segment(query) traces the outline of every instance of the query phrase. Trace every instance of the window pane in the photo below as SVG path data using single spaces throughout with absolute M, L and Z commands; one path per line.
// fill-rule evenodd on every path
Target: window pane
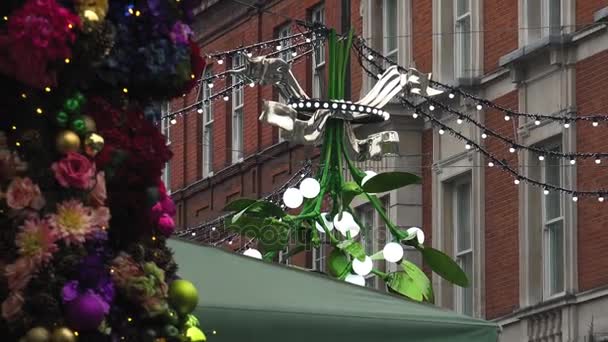
M 549 263 L 550 267 L 549 271 L 550 293 L 554 294 L 562 291 L 564 283 L 563 273 L 564 269 L 564 247 L 562 222 L 561 220 L 548 226 L 549 242 Z
M 473 287 L 472 280 L 473 272 L 472 257 L 472 253 L 466 253 L 468 254 L 461 255 L 458 259 L 459 264 L 469 279 L 469 286 L 465 288 L 458 288 L 460 295 L 458 299 L 461 313 L 468 315 L 473 315 Z
M 372 288 L 376 288 L 376 279 L 378 279 L 374 276 L 373 276 L 366 278 L 365 283 L 366 283 L 366 287 Z
M 362 226 L 361 228 L 362 230 L 362 242 L 365 248 L 366 254 L 371 255 L 374 253 L 373 246 L 374 237 L 373 220 L 373 216 L 374 212 L 369 206 L 365 206 L 356 210 L 357 217 Z
M 551 29 L 551 33 L 558 33 L 561 25 L 561 0 L 546 0 L 549 2 L 548 7 L 548 25 Z
M 460 19 L 456 22 L 457 42 L 457 50 L 456 55 L 457 63 L 456 68 L 458 77 L 466 77 L 471 76 L 472 67 L 471 66 L 471 21 L 470 15 Z
M 458 251 L 463 251 L 471 248 L 471 238 L 470 215 L 470 183 L 457 185 L 456 192 L 456 201 L 455 205 L 456 213 L 456 231 L 458 242 Z
M 384 0 L 384 23 L 385 53 L 387 53 L 397 49 L 397 0 Z
M 457 16 L 459 17 L 469 12 L 469 0 L 457 0 Z
M 203 168 L 204 172 L 203 176 L 207 176 L 212 170 L 213 138 L 213 133 L 212 124 L 208 124 L 204 127 L 203 136 Z
M 560 158 L 552 157 L 550 158 L 546 158 L 544 170 L 544 182 L 551 185 L 560 186 L 561 184 L 561 168 L 560 164 L 561 162 Z M 545 212 L 546 220 L 550 220 L 561 216 L 561 194 L 557 191 L 550 191 L 548 195 L 545 195 Z
M 526 21 L 524 24 L 526 43 L 529 44 L 534 41 L 540 38 L 541 32 L 541 14 L 542 0 L 526 0 Z

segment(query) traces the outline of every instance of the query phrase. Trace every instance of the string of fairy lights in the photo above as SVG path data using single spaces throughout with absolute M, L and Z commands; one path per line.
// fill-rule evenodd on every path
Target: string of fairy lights
M 608 194 L 608 190 L 579 191 L 566 188 L 556 185 L 550 184 L 522 175 L 515 166 L 511 166 L 508 161 L 495 155 L 479 143 L 469 138 L 460 132 L 445 124 L 431 113 L 435 110 L 434 105 L 440 106 L 442 110 L 453 110 L 449 106 L 433 100 L 430 105 L 427 97 L 422 96 L 423 101 L 419 104 L 415 104 L 409 99 L 400 94 L 398 97 L 403 106 L 408 108 L 416 114 L 425 118 L 434 126 L 438 129 L 441 135 L 447 133 L 464 142 L 466 150 L 471 150 L 479 152 L 487 158 L 488 162 L 487 167 L 497 167 L 511 175 L 516 186 L 524 182 L 543 189 L 543 194 L 548 195 L 553 191 L 564 193 L 571 196 L 572 201 L 577 202 L 579 197 L 586 196 L 596 197 L 599 202 L 603 202 Z M 376 74 L 364 65 L 364 60 L 382 73 L 383 67 L 371 58 L 365 58 L 365 55 L 358 53 L 358 59 L 362 68 L 368 75 L 375 76 Z M 541 149 L 537 149 L 537 153 L 541 156 L 551 155 L 548 150 Z M 514 153 L 516 152 L 517 147 L 528 147 L 521 145 L 510 147 L 509 152 Z M 605 153 L 591 153 L 589 156 L 606 155 Z M 461 116 L 469 117 L 455 110 L 452 112 Z M 573 160 L 572 158 L 569 165 L 574 165 Z M 477 106 L 477 110 L 484 109 Z M 486 128 L 482 124 L 480 128 Z M 570 155 L 560 157 L 572 157 Z
M 233 214 L 225 214 L 204 223 L 178 231 L 174 234 L 179 238 L 185 239 L 202 243 L 207 243 L 216 246 L 226 243 L 230 246 L 239 234 L 231 231 L 226 227 L 226 220 Z M 297 187 L 301 180 L 311 175 L 313 171 L 312 162 L 307 159 L 303 167 L 294 172 L 292 176 L 280 187 L 263 197 L 264 200 L 269 201 L 285 208 L 282 202 L 283 193 L 289 188 Z

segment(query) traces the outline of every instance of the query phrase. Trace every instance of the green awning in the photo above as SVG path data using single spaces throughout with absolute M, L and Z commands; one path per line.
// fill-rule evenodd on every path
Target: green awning
M 481 341 L 495 342 L 497 338 L 497 324 L 468 317 L 430 305 L 414 302 L 332 279 L 322 275 L 264 262 L 218 249 L 171 239 L 168 244 L 175 252 L 175 258 L 179 265 L 179 276 L 193 282 L 199 290 L 199 305 L 194 313 L 200 320 L 209 342 L 244 342 L 255 341 L 266 342 L 283 341 L 300 342 L 333 341 L 364 342 L 379 341 L 385 342 L 434 341 L 467 342 Z

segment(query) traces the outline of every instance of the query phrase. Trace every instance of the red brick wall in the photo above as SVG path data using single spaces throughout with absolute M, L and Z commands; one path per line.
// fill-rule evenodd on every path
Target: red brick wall
M 517 1 L 491 0 L 487 0 L 483 2 L 483 44 L 484 70 L 485 74 L 498 68 L 498 61 L 500 57 L 518 48 L 518 14 Z
M 518 188 L 507 174 L 500 169 L 487 167 L 485 171 L 485 272 L 486 319 L 492 319 L 511 312 L 518 307 L 519 293 L 518 214 L 519 210 L 518 197 Z M 491 111 L 486 114 L 486 125 L 490 128 L 505 136 L 513 138 L 513 120 L 505 122 L 501 113 L 492 113 Z M 495 139 L 487 139 L 486 148 L 498 158 L 505 159 L 513 168 L 517 168 L 518 163 L 516 154 L 509 153 L 506 146 L 500 141 Z M 518 102 L 516 90 L 495 100 L 495 102 L 509 108 L 518 108 Z
M 593 14 L 597 11 L 603 8 L 608 6 L 608 3 L 604 0 L 585 0 L 581 1 L 575 1 L 576 5 L 576 28 L 580 29 L 593 23 Z
M 421 148 L 422 154 L 422 220 L 422 228 L 425 234 L 425 244 L 432 246 L 432 233 L 433 229 L 432 220 L 432 204 L 433 202 L 432 181 L 433 149 L 433 129 L 426 129 L 422 135 L 422 144 Z M 425 266 L 424 270 L 429 277 L 431 274 L 430 268 Z
M 578 213 L 578 273 L 580 290 L 586 290 L 608 284 L 608 211 L 605 204 L 593 199 L 582 199 L 577 203 Z M 576 64 L 576 99 L 578 112 L 583 114 L 602 113 L 608 112 L 608 97 L 604 94 L 608 86 L 608 69 L 605 64 L 608 57 L 608 52 L 601 52 Z M 577 162 L 577 188 L 581 190 L 590 189 L 605 189 L 608 182 L 608 175 L 604 166 L 595 165 L 593 159 Z M 589 122 L 576 125 L 577 135 L 577 151 L 608 151 L 608 141 L 605 133 L 606 127 L 605 123 L 594 129 Z
M 432 49 L 432 1 L 412 1 L 412 20 L 412 44 L 414 64 L 417 69 L 423 72 L 432 72 L 432 64 L 433 60 Z

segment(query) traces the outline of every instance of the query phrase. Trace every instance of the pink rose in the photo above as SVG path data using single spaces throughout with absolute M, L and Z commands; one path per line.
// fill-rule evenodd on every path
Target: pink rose
M 6 196 L 7 205 L 13 209 L 17 209 L 19 210 L 28 207 L 39 210 L 45 205 L 45 201 L 38 186 L 29 178 L 24 178 L 16 177 L 10 184 L 7 191 Z
M 2 304 L 2 316 L 5 320 L 10 322 L 16 320 L 20 316 L 24 302 L 22 295 L 18 292 L 12 292 L 8 297 Z
M 25 288 L 31 279 L 35 268 L 35 266 L 31 260 L 26 258 L 18 258 L 15 263 L 7 265 L 5 269 L 5 273 L 7 280 L 8 286 L 11 291 L 19 291 Z
M 162 215 L 158 221 L 158 228 L 161 233 L 165 236 L 169 236 L 173 233 L 175 229 L 175 225 L 174 221 L 171 216 L 170 216 L 166 213 Z
M 53 163 L 51 167 L 59 184 L 64 187 L 72 187 L 85 190 L 90 188 L 94 185 L 95 166 L 88 158 L 78 153 L 73 152 L 69 152 L 64 158 L 57 162 Z
M 90 199 L 91 205 L 96 206 L 103 206 L 107 198 L 105 175 L 104 170 L 97 173 L 96 179 L 96 183 L 90 194 Z

